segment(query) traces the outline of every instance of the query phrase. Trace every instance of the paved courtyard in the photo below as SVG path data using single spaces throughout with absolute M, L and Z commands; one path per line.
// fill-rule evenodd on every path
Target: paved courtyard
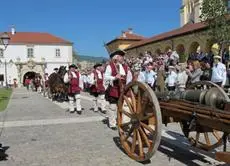
M 177 124 L 171 124 L 163 130 L 161 144 L 155 156 L 148 163 L 139 163 L 132 160 L 121 150 L 117 131 L 110 130 L 103 122 L 104 116 L 98 113 L 94 113 L 90 109 L 92 106 L 92 99 L 87 95 L 83 96 L 82 103 L 84 111 L 82 115 L 67 113 L 67 103 L 54 103 L 41 95 L 34 92 L 29 92 L 24 89 L 15 89 L 6 111 L 1 113 L 0 122 L 1 128 L 4 127 L 0 138 L 1 142 L 6 149 L 7 156 L 1 156 L 0 166 L 82 166 L 80 165 L 88 166 L 101 165 L 120 166 L 133 165 L 131 166 L 142 165 L 153 165 L 160 166 L 173 165 L 177 166 L 188 165 L 225 165 L 213 159 L 213 153 L 201 151 L 191 147 L 183 136 Z

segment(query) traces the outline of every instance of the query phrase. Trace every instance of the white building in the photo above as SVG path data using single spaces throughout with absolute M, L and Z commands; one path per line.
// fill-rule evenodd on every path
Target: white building
M 39 73 L 43 77 L 45 73 L 51 74 L 54 68 L 58 68 L 62 65 L 67 66 L 72 62 L 72 55 L 73 43 L 52 35 L 48 33 L 26 32 L 17 32 L 13 29 L 9 34 L 10 38 L 10 43 L 5 51 L 4 46 L 0 43 L 0 74 L 4 76 L 4 80 L 3 85 L 5 85 L 6 79 L 7 74 L 7 80 L 9 84 L 13 84 L 13 80 L 16 79 L 18 84 L 20 85 L 24 83 L 25 76 L 34 77 L 35 73 Z

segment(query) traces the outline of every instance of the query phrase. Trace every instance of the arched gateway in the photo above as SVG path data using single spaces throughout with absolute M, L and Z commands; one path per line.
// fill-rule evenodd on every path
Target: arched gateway
M 19 84 L 22 85 L 24 84 L 25 77 L 27 76 L 31 78 L 35 77 L 36 74 L 38 74 L 42 76 L 42 78 L 44 77 L 45 69 L 45 62 L 36 62 L 32 60 L 29 60 L 29 61 L 25 63 L 17 62 L 15 63 L 17 67 L 18 72 Z

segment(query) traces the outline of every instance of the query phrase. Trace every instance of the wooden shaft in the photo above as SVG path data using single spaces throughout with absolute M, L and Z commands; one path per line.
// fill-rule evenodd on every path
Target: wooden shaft
M 176 101 L 175 103 L 169 102 L 160 102 L 160 106 L 166 106 L 180 109 L 192 112 L 197 112 L 205 115 L 209 115 L 211 117 L 216 117 L 228 120 L 230 121 L 230 116 L 225 114 L 225 113 L 216 112 L 215 109 L 211 108 L 208 111 L 207 107 L 206 109 L 203 109 L 203 107 L 194 106 L 190 104 L 177 103 Z

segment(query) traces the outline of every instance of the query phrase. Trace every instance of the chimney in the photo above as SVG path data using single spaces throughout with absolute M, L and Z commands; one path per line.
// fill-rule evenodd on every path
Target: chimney
M 125 38 L 126 38 L 126 34 L 125 31 L 122 31 L 122 37 Z
M 129 34 L 133 34 L 133 29 L 132 28 L 128 28 L 128 32 Z
M 16 34 L 16 31 L 14 26 L 12 26 L 11 29 L 11 34 L 14 35 Z

